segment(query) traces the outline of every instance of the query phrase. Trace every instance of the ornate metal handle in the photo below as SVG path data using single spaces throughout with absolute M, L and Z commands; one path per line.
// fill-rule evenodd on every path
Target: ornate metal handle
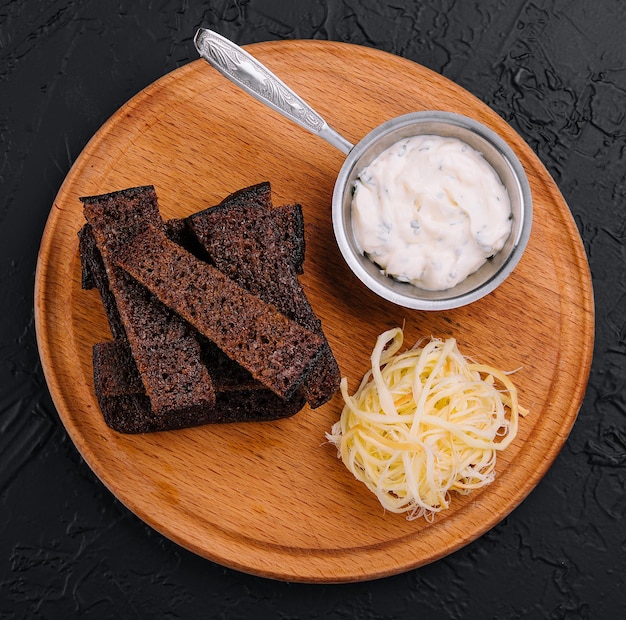
M 239 87 L 265 104 L 299 125 L 322 138 L 346 154 L 353 148 L 352 144 L 328 125 L 324 119 L 309 105 L 262 64 L 240 47 L 212 30 L 200 28 L 194 38 L 194 43 L 199 54 L 217 70 Z

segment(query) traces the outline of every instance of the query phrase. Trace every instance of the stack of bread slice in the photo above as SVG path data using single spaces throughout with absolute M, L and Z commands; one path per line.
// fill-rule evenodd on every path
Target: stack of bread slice
M 113 338 L 93 346 L 94 390 L 107 425 L 119 432 L 136 433 L 170 430 L 211 423 L 273 420 L 294 415 L 308 403 L 313 409 L 328 401 L 339 387 L 340 375 L 337 362 L 297 276 L 303 274 L 304 232 L 302 210 L 299 204 L 274 206 L 268 181 L 232 193 L 219 204 L 182 219 L 162 220 L 153 186 L 134 187 L 106 194 L 81 198 L 86 223 L 79 232 L 83 288 L 99 290 Z

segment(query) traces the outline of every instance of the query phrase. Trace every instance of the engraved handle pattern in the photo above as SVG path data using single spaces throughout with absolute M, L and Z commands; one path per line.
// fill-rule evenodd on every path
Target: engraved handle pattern
M 325 139 L 334 146 L 346 153 L 354 146 L 327 125 L 324 119 L 292 90 L 262 64 L 240 47 L 212 30 L 200 28 L 194 38 L 194 43 L 199 54 L 217 70 L 238 86 L 271 108 L 313 133 Z

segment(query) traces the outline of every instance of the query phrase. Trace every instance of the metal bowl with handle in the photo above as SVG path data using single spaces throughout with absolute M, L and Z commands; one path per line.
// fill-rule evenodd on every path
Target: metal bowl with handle
M 348 266 L 364 285 L 383 298 L 404 307 L 422 310 L 444 310 L 467 305 L 489 294 L 508 277 L 520 260 L 529 239 L 532 220 L 532 198 L 528 179 L 518 158 L 506 142 L 489 128 L 472 118 L 444 111 L 420 111 L 393 118 L 378 126 L 354 145 L 338 133 L 309 105 L 262 64 L 242 48 L 215 32 L 200 28 L 194 38 L 195 46 L 201 56 L 228 79 L 264 104 L 338 148 L 347 156 L 336 179 L 332 200 L 333 228 L 338 246 Z M 352 195 L 355 182 L 360 172 L 382 152 L 399 140 L 423 134 L 458 138 L 479 152 L 498 174 L 509 195 L 511 206 L 512 228 L 504 247 L 467 278 L 453 287 L 445 290 L 432 291 L 389 277 L 360 250 L 352 225 Z

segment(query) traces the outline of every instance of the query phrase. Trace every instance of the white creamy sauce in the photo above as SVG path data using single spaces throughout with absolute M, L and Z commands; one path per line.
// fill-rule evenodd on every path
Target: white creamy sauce
M 354 234 L 361 250 L 389 276 L 428 290 L 446 290 L 462 281 L 502 248 L 511 230 L 511 208 L 508 194 L 496 172 L 480 153 L 459 139 L 430 135 L 420 135 L 401 140 L 383 152 L 361 172 L 355 184 L 352 203 L 352 218 Z

